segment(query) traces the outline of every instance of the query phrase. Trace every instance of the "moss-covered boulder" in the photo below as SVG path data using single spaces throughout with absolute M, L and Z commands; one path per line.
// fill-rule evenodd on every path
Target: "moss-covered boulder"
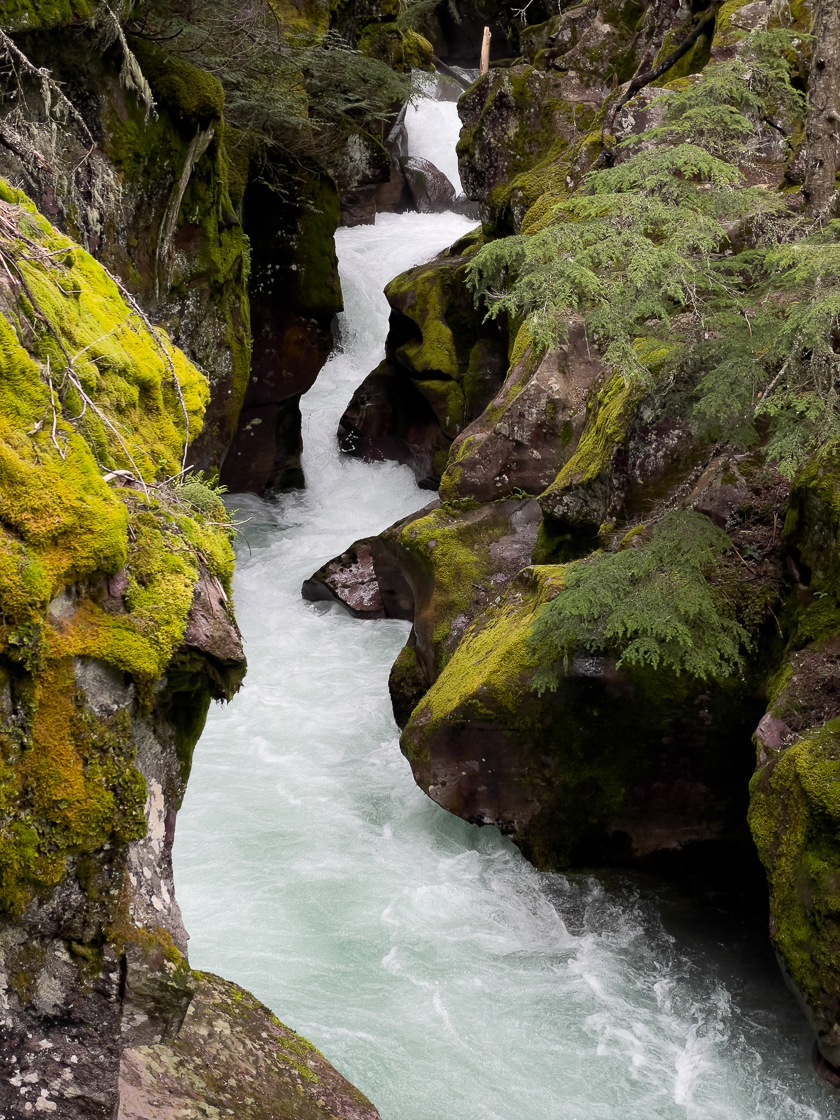
M 510 836 L 537 866 L 549 868 L 590 861 L 665 863 L 699 845 L 745 847 L 745 787 L 750 767 L 749 751 L 744 748 L 760 702 L 740 681 L 708 685 L 662 672 L 620 670 L 609 656 L 575 655 L 555 691 L 538 695 L 531 686 L 535 667 L 529 655 L 528 636 L 537 614 L 555 595 L 564 593 L 562 565 L 524 570 L 498 603 L 490 606 L 470 627 L 407 723 L 401 743 L 419 785 L 440 805 L 477 824 L 493 823 Z
M 172 881 L 171 846 L 175 816 L 189 774 L 191 755 L 212 697 L 228 698 L 238 689 L 245 663 L 229 601 L 233 557 L 222 504 L 215 493 L 198 480 L 176 487 L 189 437 L 199 433 L 209 393 L 206 377 L 158 332 L 89 254 L 50 226 L 24 195 L 0 185 L 0 247 L 6 279 L 0 293 L 0 618 L 0 969 L 4 1015 L 0 1029 L 0 1108 L 11 1110 L 40 1099 L 67 1118 L 113 1114 L 120 1050 L 126 1041 L 156 1041 L 178 1030 L 192 993 L 183 928 Z M 59 1083 L 52 1055 L 59 1045 L 71 1067 Z
M 468 502 L 434 505 L 401 526 L 395 555 L 414 596 L 414 626 L 410 642 L 427 687 L 436 679 L 455 651 L 470 621 L 501 595 L 509 581 L 528 563 L 537 537 L 540 510 L 534 500 L 511 499 L 482 504 Z
M 536 496 L 547 489 L 576 448 L 586 420 L 586 396 L 589 388 L 602 371 L 598 357 L 589 347 L 579 324 L 570 334 L 569 343 L 543 355 L 530 345 L 527 329 L 522 328 L 513 348 L 511 370 L 500 390 L 481 415 L 455 438 L 440 486 L 441 497 L 447 501 L 469 497 L 485 502 L 520 491 Z
M 517 231 L 527 208 L 548 190 L 565 191 L 571 145 L 591 124 L 603 98 L 600 90 L 567 89 L 567 76 L 550 75 L 531 66 L 518 65 L 506 70 L 492 70 L 477 81 L 458 101 L 458 110 L 463 126 L 458 144 L 459 172 L 466 196 L 481 204 L 485 228 L 501 235 Z
M 473 420 L 481 414 L 502 383 L 507 363 L 507 329 L 504 320 L 485 321 L 485 307 L 476 307 L 466 283 L 466 267 L 481 243 L 481 234 L 469 234 L 432 261 L 401 274 L 387 285 L 385 293 L 392 310 L 386 346 L 386 359 L 356 391 L 340 423 L 339 438 L 343 451 L 370 458 L 393 458 L 411 465 L 420 483 L 436 489 L 453 440 Z
M 756 732 L 757 765 L 751 786 L 750 826 L 770 885 L 770 936 L 782 963 L 813 1024 L 821 1054 L 834 1069 L 840 1068 L 840 901 L 837 878 L 840 873 L 840 809 L 836 792 L 840 787 L 840 501 L 840 475 L 834 462 L 810 466 L 794 485 L 784 529 L 789 566 L 796 584 L 788 604 L 789 653 L 770 682 L 770 702 Z

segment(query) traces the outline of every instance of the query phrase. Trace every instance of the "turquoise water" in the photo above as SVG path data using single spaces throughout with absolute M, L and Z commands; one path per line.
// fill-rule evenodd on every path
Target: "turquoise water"
M 478 829 L 447 815 L 419 792 L 399 748 L 387 694 L 387 673 L 408 632 L 407 623 L 355 620 L 336 607 L 302 602 L 299 585 L 326 559 L 429 501 L 406 468 L 339 458 L 335 441 L 336 424 L 354 388 L 379 359 L 388 319 L 381 288 L 388 278 L 448 245 L 471 225 L 455 215 L 380 216 L 376 226 L 339 231 L 337 236 L 346 306 L 341 349 L 303 402 L 307 490 L 271 500 L 237 498 L 244 524 L 234 595 L 251 667 L 243 691 L 228 707 L 214 707 L 197 751 L 174 847 L 177 891 L 191 939 L 192 966 L 223 974 L 253 991 L 286 1022 L 309 1038 L 376 1103 L 385 1120 L 830 1120 L 839 1100 L 810 1070 L 810 1033 L 765 949 L 729 923 L 702 924 L 696 914 L 629 883 L 537 873 L 495 829 Z

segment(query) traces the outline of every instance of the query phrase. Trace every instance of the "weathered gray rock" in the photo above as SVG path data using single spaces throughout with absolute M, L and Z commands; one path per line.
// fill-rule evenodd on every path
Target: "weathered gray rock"
M 534 358 L 529 349 L 512 369 L 498 393 L 478 419 L 464 429 L 454 440 L 439 491 L 444 500 L 471 497 L 480 501 L 493 501 L 519 490 L 536 496 L 543 492 L 576 449 L 586 418 L 586 393 L 601 370 L 597 352 L 588 345 L 580 325 L 571 332 L 568 344 L 542 357 Z
M 456 195 L 455 189 L 448 177 L 429 161 L 417 156 L 410 156 L 400 161 L 404 177 L 408 185 L 416 210 L 421 213 L 438 213 L 451 209 Z
M 339 1074 L 313 1045 L 281 1023 L 264 1005 L 238 986 L 210 974 L 194 972 L 195 994 L 179 1036 L 168 1042 L 132 1046 L 123 1052 L 120 1067 L 120 1099 L 117 1120 L 186 1120 L 229 1115 L 241 1120 L 378 1120 L 379 1113 L 364 1095 Z

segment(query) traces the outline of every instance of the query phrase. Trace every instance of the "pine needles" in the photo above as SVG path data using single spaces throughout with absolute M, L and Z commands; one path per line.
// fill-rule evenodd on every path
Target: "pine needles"
M 527 321 L 536 345 L 546 349 L 568 334 L 569 322 L 581 315 L 607 367 L 645 385 L 690 363 L 695 377 L 695 423 L 713 437 L 747 445 L 756 439 L 758 426 L 769 427 L 768 455 L 788 479 L 812 456 L 828 456 L 840 447 L 837 380 L 840 375 L 840 222 L 812 226 L 790 209 L 783 193 L 754 183 L 768 144 L 802 127 L 803 97 L 792 85 L 788 60 L 795 37 L 777 30 L 745 36 L 732 60 L 710 64 L 682 90 L 665 92 L 650 105 L 651 128 L 607 151 L 615 165 L 589 172 L 578 192 L 557 202 L 552 222 L 535 234 L 490 242 L 468 266 L 473 293 L 487 302 L 491 315 L 505 313 Z M 668 340 L 671 354 L 664 367 L 651 368 L 640 358 L 639 337 Z
M 747 630 L 728 614 L 710 581 L 725 554 L 733 549 L 729 537 L 706 517 L 692 511 L 678 511 L 667 514 L 651 531 L 648 541 L 636 536 L 630 546 L 614 554 L 599 553 L 583 561 L 567 565 L 564 575 L 566 588 L 539 613 L 529 637 L 529 652 L 539 665 L 532 684 L 539 693 L 557 687 L 561 670 L 567 668 L 573 651 L 608 652 L 618 657 L 617 664 L 669 669 L 702 679 L 726 677 L 741 668 L 744 653 L 751 645 Z

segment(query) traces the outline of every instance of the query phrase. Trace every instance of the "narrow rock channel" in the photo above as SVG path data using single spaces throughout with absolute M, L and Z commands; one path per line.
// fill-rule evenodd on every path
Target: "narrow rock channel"
M 538 873 L 495 829 L 470 826 L 438 808 L 418 790 L 399 750 L 387 692 L 387 672 L 407 634 L 407 622 L 355 620 L 339 607 L 301 601 L 300 583 L 328 557 L 427 503 L 408 468 L 340 457 L 335 428 L 352 391 L 381 357 L 388 310 L 381 288 L 392 276 L 442 251 L 473 224 L 459 215 L 380 215 L 375 225 L 339 230 L 336 237 L 345 303 L 339 348 L 303 401 L 307 489 L 271 501 L 239 496 L 229 504 L 241 512 L 235 601 L 251 667 L 244 689 L 228 707 L 213 710 L 197 752 L 174 847 L 177 891 L 191 939 L 192 967 L 221 972 L 251 990 L 289 1024 L 309 1038 L 393 1120 L 831 1120 L 835 1104 L 808 1064 L 809 1031 L 769 956 L 756 959 L 754 945 L 727 920 L 717 921 L 634 881 Z M 432 102 L 408 121 L 425 159 L 434 135 L 448 166 L 458 123 Z

